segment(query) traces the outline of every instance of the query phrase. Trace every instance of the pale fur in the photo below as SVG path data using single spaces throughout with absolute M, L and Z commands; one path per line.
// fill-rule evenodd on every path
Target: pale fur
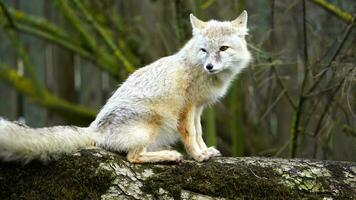
M 24 163 L 26 163 L 34 159 L 38 159 L 43 161 L 47 161 L 64 153 L 73 153 L 78 149 L 95 145 L 95 141 L 100 141 L 100 136 L 96 133 L 90 130 L 90 128 L 84 128 L 65 126 L 58 126 L 54 127 L 33 129 L 19 123 L 10 122 L 1 118 L 0 119 L 0 158 L 5 161 L 15 161 L 19 160 Z
M 7 160 L 15 160 L 19 159 L 30 160 L 36 158 L 45 160 L 53 154 L 64 153 L 70 153 L 77 149 L 96 144 L 97 146 L 113 151 L 128 152 L 129 161 L 138 163 L 168 161 L 179 161 L 182 157 L 178 152 L 170 150 L 159 150 L 176 142 L 179 138 L 178 129 L 189 155 L 199 161 L 205 160 L 211 157 L 220 155 L 219 151 L 212 147 L 208 148 L 203 141 L 200 120 L 200 116 L 205 106 L 215 102 L 225 95 L 231 82 L 238 73 L 247 66 L 251 58 L 244 38 L 247 33 L 247 14 L 245 10 L 236 20 L 224 22 L 214 21 L 204 22 L 191 15 L 191 21 L 193 28 L 193 36 L 181 50 L 174 55 L 162 58 L 149 65 L 137 70 L 121 85 L 108 101 L 88 128 L 81 128 L 75 129 L 66 127 L 37 129 L 32 129 L 14 124 L 4 120 L 0 120 L 0 158 Z M 209 63 L 214 65 L 214 72 L 207 71 L 204 67 Z M 218 49 L 222 46 L 230 47 L 223 52 Z M 203 52 L 200 48 L 204 48 L 208 52 Z

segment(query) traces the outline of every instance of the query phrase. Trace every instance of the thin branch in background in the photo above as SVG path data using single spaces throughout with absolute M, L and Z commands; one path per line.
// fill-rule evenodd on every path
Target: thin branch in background
M 85 48 L 89 50 L 91 54 L 95 55 L 95 57 L 97 57 L 101 58 L 112 64 L 102 65 L 103 69 L 109 72 L 110 75 L 116 79 L 118 79 L 119 70 L 118 66 L 113 59 L 107 56 L 107 52 L 102 49 L 96 42 L 93 38 L 94 38 L 86 29 L 83 24 L 84 24 L 75 13 L 75 12 L 69 4 L 71 2 L 67 1 L 61 0 L 56 0 L 56 4 L 61 11 L 71 27 L 75 30 L 77 31 L 80 36 L 84 41 L 82 43 Z
M 356 114 L 355 114 L 351 104 L 350 97 L 352 86 L 353 77 L 356 77 L 355 75 L 356 71 L 355 69 L 350 76 L 350 81 L 348 82 L 351 82 L 347 85 L 349 85 L 348 87 L 349 93 L 348 91 L 346 96 L 347 102 L 347 104 L 350 112 L 352 116 L 352 117 L 356 118 Z
M 7 21 L 8 22 L 4 25 L 5 27 L 14 28 L 15 26 L 15 25 L 11 16 L 8 10 L 2 1 L 0 1 L 0 14 L 2 14 L 3 13 Z
M 320 85 L 321 81 L 326 74 L 328 70 L 330 70 L 332 66 L 332 64 L 340 52 L 342 48 L 345 43 L 351 32 L 353 27 L 354 27 L 354 23 L 350 23 L 345 30 L 342 37 L 341 41 L 339 42 L 335 51 L 327 65 L 323 68 L 321 72 L 319 72 L 317 76 L 318 78 L 313 84 L 310 88 L 306 93 L 303 98 L 309 99 L 315 95 L 313 94 L 318 94 L 313 92 L 316 88 Z M 306 121 L 305 119 L 304 130 L 309 124 L 311 119 L 311 115 L 310 113 L 307 117 Z M 311 113 L 313 113 L 316 109 L 316 105 L 317 105 L 319 101 L 318 102 L 317 100 L 312 108 Z M 329 47 L 332 48 L 334 48 L 334 46 Z
M 80 37 L 82 37 L 84 41 L 84 43 L 89 50 L 93 52 L 97 51 L 97 46 L 95 41 L 93 38 L 85 28 L 82 21 L 78 18 L 71 6 L 69 5 L 69 1 L 57 0 L 56 1 L 56 6 L 60 9 L 63 14 L 65 18 L 69 23 L 69 25 L 73 28 L 79 33 Z
M 330 61 L 328 64 L 320 74 L 317 79 L 306 93 L 304 95 L 304 90 L 306 81 L 306 77 L 309 73 L 304 73 L 301 94 L 299 100 L 291 134 L 292 134 L 291 153 L 291 157 L 295 157 L 297 152 L 298 140 L 299 131 L 301 131 L 299 127 L 300 120 L 304 103 L 307 99 L 306 95 L 307 96 L 311 94 L 319 85 L 321 81 L 326 74 L 326 73 L 331 67 L 332 62 L 334 61 L 342 48 L 346 40 L 351 32 L 352 28 L 354 25 L 354 17 L 331 4 L 323 0 L 312 0 L 312 2 L 323 7 L 345 21 L 350 23 L 347 28 L 345 32 L 342 40 L 339 44 Z M 314 135 L 316 137 L 320 131 L 322 122 L 326 114 L 331 106 L 327 104 L 320 118 L 315 130 Z M 305 15 L 305 0 L 301 3 L 303 4 L 303 16 L 304 40 L 304 44 L 306 44 Z M 333 102 L 333 99 L 338 90 L 338 89 L 329 97 L 328 102 L 331 103 Z M 314 157 L 316 156 L 317 144 L 316 140 L 314 140 L 315 145 L 314 146 Z M 310 116 L 307 122 L 303 128 L 306 128 L 310 120 Z M 303 50 L 307 50 L 307 46 L 305 45 Z M 305 52 L 305 59 L 309 55 Z M 310 68 L 305 68 L 305 72 Z M 341 83 L 339 87 L 341 87 Z
M 65 31 L 61 28 L 53 24 L 49 21 L 41 17 L 38 17 L 27 14 L 24 12 L 14 9 L 10 7 L 6 7 L 13 20 L 13 23 L 17 25 L 18 27 L 18 24 L 22 24 L 33 27 L 35 29 L 39 31 L 46 32 L 50 33 L 51 35 L 55 35 L 60 38 L 66 39 L 72 42 L 76 42 L 76 40 L 71 39 L 67 32 Z M 11 28 L 16 28 L 15 26 Z
M 252 86 L 248 88 L 247 92 L 249 93 L 247 94 L 251 100 L 252 100 L 251 105 L 256 111 L 256 113 L 260 113 L 262 112 L 260 107 L 256 105 L 260 105 L 260 99 L 264 99 L 260 96 L 263 96 L 258 92 L 256 92 L 255 88 L 258 88 L 258 78 L 257 78 L 255 73 L 253 72 L 251 68 L 246 69 L 249 70 L 250 79 L 252 80 Z M 252 117 L 251 117 L 255 123 L 258 119 L 258 114 L 254 114 L 254 115 L 251 114 Z
M 317 5 L 321 6 L 322 7 L 339 18 L 349 23 L 353 21 L 354 17 L 352 15 L 345 11 L 324 0 L 309 0 L 312 2 Z
M 232 85 L 229 101 L 230 113 L 229 125 L 231 136 L 231 152 L 232 156 L 241 156 L 243 155 L 244 143 L 245 138 L 243 136 L 240 116 L 241 103 L 241 99 L 239 99 L 239 88 L 236 83 Z
M 215 123 L 215 114 L 213 107 L 207 107 L 204 112 L 205 113 L 204 118 L 205 116 L 206 127 L 205 132 L 206 130 L 206 137 L 207 145 L 212 146 L 216 146 L 217 144 L 216 128 Z
M 274 107 L 285 93 L 287 91 L 283 90 L 282 90 L 273 103 L 271 104 L 270 105 L 261 117 L 260 120 L 261 118 L 261 120 L 269 114 L 269 113 Z
M 39 80 L 35 72 L 35 68 L 32 66 L 28 57 L 25 50 L 17 38 L 15 32 L 9 27 L 15 27 L 15 25 L 10 15 L 5 6 L 1 3 L 0 5 L 2 10 L 6 17 L 8 23 L 2 24 L 5 33 L 15 48 L 18 54 L 22 61 L 27 73 L 30 75 L 31 80 L 34 84 L 34 90 L 39 96 L 43 96 L 43 93 L 44 87 Z
M 127 71 L 128 72 L 132 72 L 136 69 L 135 68 L 131 63 L 123 54 L 116 44 L 114 42 L 107 32 L 94 18 L 90 13 L 86 7 L 79 1 L 78 0 L 74 0 L 75 5 L 76 5 L 83 14 L 87 21 L 91 23 L 91 24 L 98 33 L 102 38 L 107 46 L 113 51 L 118 60 L 122 62 Z
M 293 121 L 291 132 L 291 140 L 290 157 L 293 158 L 296 156 L 298 150 L 299 140 L 299 136 L 302 130 L 300 128 L 300 124 L 302 115 L 304 108 L 304 104 L 306 99 L 304 96 L 304 91 L 307 83 L 309 72 L 308 50 L 307 32 L 306 27 L 306 9 L 305 0 L 303 0 L 302 3 L 302 12 L 303 34 L 303 45 L 304 66 L 303 79 L 300 92 L 298 104 L 297 106 L 295 115 Z
M 282 89 L 284 92 L 285 90 L 284 94 L 286 97 L 289 103 L 294 110 L 298 109 L 297 108 L 297 107 L 287 90 L 287 89 L 282 80 L 282 79 L 279 74 L 275 66 L 272 66 L 272 69 L 276 77 L 278 83 Z
M 18 29 L 18 26 L 13 19 L 11 14 L 4 5 L 0 2 L 1 9 L 2 13 L 7 13 L 5 16 L 6 19 L 5 24 L 2 24 L 5 33 L 16 49 L 18 54 L 21 59 L 26 70 L 30 74 L 30 79 L 25 78 L 17 72 L 9 67 L 4 63 L 0 63 L 0 79 L 12 86 L 19 92 L 28 98 L 33 102 L 56 112 L 75 122 L 76 123 L 85 124 L 89 122 L 94 119 L 96 113 L 97 112 L 89 108 L 78 105 L 76 105 L 56 97 L 49 93 L 41 83 L 38 79 L 35 70 L 34 66 L 32 66 L 28 57 L 24 49 L 17 38 L 14 30 Z
M 42 92 L 43 96 L 40 96 L 36 93 L 34 83 L 33 85 L 32 80 L 26 78 L 18 74 L 17 71 L 12 69 L 4 63 L 0 63 L 0 79 L 13 87 L 19 92 L 24 95 L 28 98 L 33 102 L 46 108 L 62 115 L 69 119 L 75 123 L 84 124 L 88 123 L 94 119 L 97 111 L 87 107 L 75 104 L 69 102 L 56 97 L 46 90 L 44 89 Z
M 307 129 L 311 120 L 315 113 L 318 107 L 321 103 L 322 102 L 318 99 L 317 99 L 313 101 L 313 99 L 311 99 L 312 102 L 309 101 L 310 105 L 310 109 L 306 110 L 305 114 L 305 118 L 304 123 L 302 130 L 307 131 Z
M 343 132 L 351 136 L 356 138 L 356 128 L 353 128 L 345 124 L 343 127 Z
M 320 90 L 319 91 L 308 94 L 305 95 L 305 97 L 309 99 L 315 96 L 317 96 L 328 93 L 329 92 L 338 87 L 340 83 L 335 84 L 337 85 L 330 86 L 324 89 Z
M 262 90 L 264 86 L 269 82 L 273 81 L 275 77 L 271 75 L 269 76 L 262 76 L 261 74 L 261 77 L 257 77 L 257 83 L 258 81 L 257 89 L 261 89 L 262 87 Z M 266 72 L 263 73 L 269 73 L 270 71 L 271 70 L 266 71 L 267 70 L 263 70 Z
M 353 70 L 354 70 L 356 65 L 352 67 L 351 67 L 344 76 L 338 85 L 335 89 L 331 94 L 328 99 L 328 100 L 320 117 L 316 127 L 313 133 L 314 133 L 313 137 L 315 138 L 319 135 L 322 125 L 322 123 L 328 112 L 334 102 L 334 99 L 336 95 L 346 80 L 349 74 L 352 74 Z M 317 153 L 317 145 L 314 145 L 313 157 L 315 157 Z
M 258 63 L 254 64 L 253 63 L 254 67 L 266 67 L 277 66 L 275 67 L 280 66 L 295 65 L 298 63 L 294 62 L 283 62 L 280 60 L 276 60 L 275 58 L 274 62 L 271 63 L 271 62 Z
M 347 124 L 351 124 L 353 120 L 351 119 L 350 118 L 348 115 L 347 109 L 344 107 L 345 105 L 337 99 L 335 100 L 335 104 L 339 109 L 340 110 L 341 110 L 345 118 L 345 123 Z M 351 114 L 351 118 L 353 117 Z
M 330 60 L 324 69 L 318 76 L 318 78 L 306 93 L 306 95 L 308 95 L 314 91 L 319 85 L 322 80 L 326 74 L 329 68 L 330 69 L 332 64 L 335 60 L 336 58 L 339 54 L 351 32 L 355 24 L 353 20 L 347 27 L 342 37 L 341 41 L 338 45 L 335 51 Z
M 203 11 L 204 10 L 208 8 L 213 5 L 216 1 L 217 0 L 206 0 L 205 2 L 200 5 L 200 7 Z
M 275 80 L 271 77 L 275 77 L 273 75 L 273 70 L 274 65 L 271 65 L 271 69 L 270 67 L 267 71 L 266 69 L 267 75 L 267 76 L 259 85 L 263 86 L 261 90 L 265 93 L 261 96 L 263 98 L 262 101 L 265 102 L 265 106 L 261 106 L 264 111 L 259 120 L 260 120 L 266 117 L 266 115 L 270 113 L 274 107 L 276 103 L 280 100 L 281 96 L 284 92 L 283 90 L 277 98 L 277 100 L 273 100 L 273 99 L 275 92 Z M 270 28 L 269 34 L 266 34 L 265 40 L 262 42 L 267 41 L 270 46 L 270 55 L 267 59 L 269 63 L 274 63 L 274 55 L 276 47 L 275 48 L 276 43 L 275 36 L 275 29 L 274 25 L 275 21 L 275 2 L 276 1 L 272 0 L 270 4 L 271 10 L 270 18 L 269 22 Z M 267 122 L 266 124 L 268 128 L 266 129 L 270 132 L 273 132 L 272 128 L 271 123 Z
M 65 31 L 46 20 L 42 18 L 37 17 L 9 8 L 8 12 L 11 16 L 12 22 L 13 20 L 14 27 L 7 27 L 36 37 L 40 39 L 44 39 L 52 43 L 56 44 L 69 50 L 97 64 L 99 68 L 109 73 L 112 77 L 117 78 L 119 67 L 112 61 L 113 59 L 102 54 L 98 55 L 88 50 L 80 44 L 84 43 L 86 42 L 78 42 L 83 38 L 74 38 L 68 35 Z M 0 11 L 0 19 L 4 17 Z
M 264 51 L 260 48 L 252 44 L 247 44 L 248 48 L 256 52 L 256 54 L 257 54 L 262 57 L 265 58 L 269 58 L 270 56 L 270 54 Z
M 239 88 L 236 81 L 234 85 L 234 83 L 232 84 L 229 98 L 230 116 L 229 123 L 231 143 L 231 155 L 234 156 L 243 156 L 245 147 L 244 145 L 246 138 L 245 134 L 243 132 L 242 119 L 242 99 L 240 99 L 240 94 L 239 96 L 240 90 L 240 86 Z M 246 1 L 244 0 L 239 0 L 235 2 L 236 4 L 236 12 L 239 13 L 243 11 L 246 7 Z M 219 142 L 219 146 L 221 146 L 221 142 Z
M 332 131 L 335 127 L 337 123 L 337 122 L 330 120 L 332 122 L 327 121 L 328 127 L 329 128 L 324 131 L 322 131 L 326 133 L 324 139 L 322 141 L 322 148 L 323 150 L 322 155 L 322 159 L 324 160 L 329 159 L 329 156 L 332 152 L 331 142 L 332 140 L 333 131 Z M 315 156 L 316 158 L 316 153 Z M 332 125 L 329 125 L 330 124 Z
M 291 140 L 287 140 L 284 145 L 281 145 L 283 146 L 279 149 L 278 150 L 273 156 L 274 157 L 280 157 L 280 155 L 286 150 L 289 145 Z

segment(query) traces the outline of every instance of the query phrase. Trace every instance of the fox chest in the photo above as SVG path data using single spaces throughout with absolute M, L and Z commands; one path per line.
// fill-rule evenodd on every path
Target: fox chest
M 231 81 L 230 79 L 226 79 L 224 80 L 217 77 L 209 77 L 209 78 L 203 81 L 199 82 L 198 80 L 196 84 L 195 83 L 188 95 L 191 99 L 192 102 L 196 102 L 198 104 L 208 104 L 216 102 L 218 100 L 224 96 L 227 92 L 230 85 Z

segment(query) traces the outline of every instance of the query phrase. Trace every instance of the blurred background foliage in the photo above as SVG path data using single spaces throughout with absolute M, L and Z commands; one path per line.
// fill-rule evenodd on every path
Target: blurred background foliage
M 23 121 L 30 126 L 37 127 L 65 124 L 88 125 L 96 113 L 122 81 L 133 71 L 163 56 L 173 54 L 192 36 L 188 17 L 191 12 L 202 19 L 233 20 L 245 9 L 249 12 L 249 47 L 254 56 L 254 61 L 250 66 L 233 84 L 226 98 L 204 112 L 203 123 L 206 140 L 211 145 L 216 145 L 227 156 L 257 156 L 298 157 L 356 161 L 356 92 L 355 88 L 356 42 L 354 23 L 356 4 L 354 0 L 177 0 L 170 1 L 160 0 L 103 0 L 99 1 L 91 0 L 1 0 L 0 21 L 0 115 L 9 119 Z

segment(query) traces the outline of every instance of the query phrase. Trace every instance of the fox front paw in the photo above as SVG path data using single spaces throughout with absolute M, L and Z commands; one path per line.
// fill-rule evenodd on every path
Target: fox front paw
M 207 148 L 204 152 L 205 155 L 210 158 L 212 157 L 216 157 L 221 156 L 221 154 L 219 150 L 218 150 L 214 147 L 211 147 Z
M 176 151 L 171 150 L 170 152 L 169 150 L 168 157 L 169 158 L 168 161 L 177 162 L 181 162 L 183 159 L 183 155 Z
M 200 162 L 202 162 L 207 160 L 211 157 L 203 152 L 195 155 L 192 155 L 192 158 L 197 161 Z

